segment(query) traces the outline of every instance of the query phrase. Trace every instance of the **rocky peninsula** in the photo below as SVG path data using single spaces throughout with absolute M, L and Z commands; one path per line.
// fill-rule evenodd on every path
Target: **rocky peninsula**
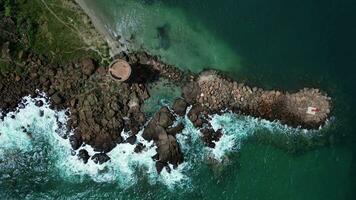
M 2 49 L 1 58 L 15 66 L 19 59 L 21 63 L 21 72 L 10 70 L 0 76 L 0 108 L 4 115 L 15 108 L 23 97 L 27 95 L 36 96 L 44 92 L 51 102 L 54 109 L 68 109 L 67 113 L 70 119 L 67 125 L 68 130 L 74 130 L 72 135 L 68 133 L 60 136 L 69 140 L 73 150 L 80 150 L 73 154 L 86 162 L 90 159 L 99 164 L 111 159 L 105 154 L 112 150 L 117 144 L 126 143 L 136 145 L 135 152 L 139 153 L 145 149 L 144 145 L 136 141 L 137 134 L 143 129 L 143 138 L 154 143 L 157 147 L 157 155 L 152 158 L 156 161 L 156 166 L 159 173 L 164 167 L 169 171 L 169 163 L 176 167 L 185 160 L 176 137 L 184 128 L 183 124 L 175 122 L 179 116 L 187 114 L 194 126 L 200 128 L 204 142 L 209 148 L 214 148 L 215 144 L 223 134 L 221 130 L 214 131 L 209 121 L 209 115 L 229 111 L 275 121 L 294 127 L 299 127 L 309 129 L 316 129 L 324 125 L 331 113 L 331 98 L 318 89 L 311 89 L 305 88 L 295 93 L 273 90 L 264 90 L 260 88 L 248 86 L 228 77 L 222 72 L 214 70 L 207 70 L 197 74 L 185 72 L 174 66 L 162 62 L 159 57 L 151 55 L 143 51 L 134 52 L 128 51 L 115 54 L 112 59 L 119 59 L 127 62 L 132 67 L 132 72 L 128 80 L 123 82 L 113 80 L 109 73 L 108 64 L 89 56 L 83 56 L 64 63 L 54 62 L 47 57 L 32 51 L 22 51 L 21 56 L 10 47 L 21 39 L 21 34 L 17 31 L 15 21 L 9 17 L 3 17 L 0 26 L 1 44 Z M 181 98 L 177 99 L 172 107 L 162 107 L 150 120 L 142 110 L 142 105 L 150 97 L 148 86 L 164 78 L 183 88 Z M 89 155 L 87 151 L 80 148 L 86 144 L 92 146 L 97 153 Z M 120 135 L 123 131 L 128 132 L 130 136 L 125 139 Z M 43 106 L 43 102 L 36 102 L 37 107 Z

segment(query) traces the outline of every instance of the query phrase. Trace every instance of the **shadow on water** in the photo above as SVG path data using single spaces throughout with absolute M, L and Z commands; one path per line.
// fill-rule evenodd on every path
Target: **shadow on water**
M 162 26 L 157 27 L 157 37 L 159 40 L 159 49 L 163 49 L 165 50 L 169 49 L 169 48 L 171 44 L 170 37 L 169 33 L 171 28 L 170 24 L 167 23 Z
M 130 66 L 132 67 L 132 71 L 129 79 L 126 81 L 124 82 L 131 84 L 136 83 L 141 84 L 152 83 L 159 80 L 159 71 L 152 68 L 150 65 L 138 64 Z

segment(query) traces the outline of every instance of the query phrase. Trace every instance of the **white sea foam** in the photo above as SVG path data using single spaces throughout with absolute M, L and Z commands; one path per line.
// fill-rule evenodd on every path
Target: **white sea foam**
M 50 156 L 54 166 L 61 177 L 69 181 L 80 181 L 88 177 L 97 182 L 117 182 L 122 187 L 129 187 L 144 179 L 153 184 L 161 183 L 170 188 L 181 187 L 190 187 L 191 180 L 189 176 L 196 167 L 207 159 L 212 158 L 219 162 L 223 162 L 224 159 L 229 153 L 238 151 L 242 146 L 245 139 L 259 130 L 266 130 L 272 133 L 280 133 L 293 134 L 300 133 L 308 135 L 308 131 L 289 128 L 276 122 L 271 122 L 250 117 L 242 116 L 231 113 L 211 116 L 211 123 L 214 130 L 222 129 L 223 135 L 220 140 L 216 143 L 216 147 L 212 149 L 205 146 L 200 138 L 201 134 L 199 130 L 195 128 L 189 120 L 187 116 L 179 118 L 178 121 L 183 122 L 186 128 L 176 136 L 184 156 L 185 162 L 174 169 L 169 174 L 164 168 L 160 175 L 156 172 L 155 163 L 151 157 L 156 154 L 156 148 L 153 142 L 145 141 L 142 137 L 142 129 L 137 136 L 137 143 L 140 142 L 147 147 L 140 153 L 134 153 L 135 145 L 127 144 L 119 144 L 108 154 L 111 160 L 101 165 L 96 164 L 90 159 L 86 165 L 76 156 L 72 156 L 69 141 L 59 136 L 66 132 L 65 127 L 67 118 L 64 111 L 57 111 L 50 109 L 48 104 L 45 98 L 40 98 L 32 99 L 28 97 L 23 98 L 24 108 L 15 111 L 7 114 L 3 121 L 0 121 L 0 160 L 7 160 L 6 155 L 10 152 L 33 152 L 33 156 L 41 155 L 40 152 L 48 152 L 43 156 Z M 86 149 L 91 156 L 95 153 L 93 149 L 88 144 L 81 148 Z M 46 103 L 40 108 L 34 105 L 39 99 Z M 128 137 L 128 133 L 122 132 L 123 139 Z M 41 111 L 43 111 L 43 117 L 39 116 Z M 27 129 L 28 134 L 24 132 L 23 128 Z M 59 128 L 58 124 L 64 125 Z M 15 116 L 14 120 L 11 116 Z
M 150 158 L 156 154 L 156 148 L 153 143 L 145 141 L 142 137 L 142 131 L 138 134 L 137 142 L 143 143 L 146 147 L 142 153 L 134 153 L 135 145 L 127 144 L 118 144 L 108 155 L 112 160 L 101 165 L 96 164 L 90 159 L 86 165 L 76 156 L 71 156 L 71 148 L 68 140 L 61 138 L 58 133 L 59 129 L 57 121 L 65 125 L 67 118 L 64 111 L 55 111 L 50 109 L 47 103 L 41 108 L 35 106 L 35 101 L 40 100 L 46 102 L 46 98 L 40 98 L 32 99 L 26 96 L 22 102 L 26 102 L 24 109 L 18 109 L 14 112 L 8 113 L 4 120 L 0 122 L 0 159 L 6 159 L 6 153 L 11 151 L 30 152 L 36 153 L 47 148 L 48 154 L 44 156 L 51 156 L 55 166 L 61 177 L 70 181 L 79 181 L 88 176 L 95 181 L 100 182 L 119 182 L 120 186 L 124 187 L 128 187 L 136 183 L 140 178 L 138 171 L 142 171 L 148 176 L 149 182 L 154 183 L 161 182 L 171 188 L 188 180 L 187 176 L 181 172 L 185 165 L 180 166 L 175 170 L 168 174 L 164 168 L 160 176 L 157 174 L 154 161 Z M 91 156 L 95 153 L 93 149 L 88 144 L 82 148 L 87 150 Z M 29 134 L 24 133 L 23 126 L 28 130 Z M 122 137 L 127 138 L 128 134 L 123 132 Z M 39 114 L 42 109 L 44 114 L 41 118 Z M 64 128 L 59 131 L 65 132 Z M 10 117 L 14 115 L 14 120 Z M 45 144 L 47 147 L 41 146 Z

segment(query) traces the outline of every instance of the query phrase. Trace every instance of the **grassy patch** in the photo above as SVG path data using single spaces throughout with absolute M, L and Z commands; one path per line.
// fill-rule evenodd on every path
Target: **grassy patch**
M 34 35 L 30 37 L 30 47 L 35 53 L 45 55 L 53 61 L 61 63 L 86 56 L 93 57 L 99 59 L 98 55 L 92 51 L 89 50 L 88 44 L 86 44 L 81 36 L 80 28 L 81 30 L 83 25 L 84 21 L 80 21 L 84 18 L 78 14 L 78 10 L 73 9 L 69 7 L 68 1 L 60 0 L 33 0 L 29 1 L 24 1 L 23 3 L 19 4 L 18 19 L 22 20 L 23 19 L 29 18 L 36 27 L 36 31 Z
M 13 58 L 22 50 L 45 56 L 52 62 L 60 64 L 85 57 L 90 57 L 100 62 L 107 59 L 109 55 L 108 49 L 106 44 L 102 37 L 93 29 L 89 19 L 72 0 L 0 0 L 0 16 L 10 16 L 16 22 L 17 32 L 21 37 L 21 41 L 15 43 L 12 47 Z M 1 62 L 0 67 L 1 71 L 11 70 L 6 62 Z

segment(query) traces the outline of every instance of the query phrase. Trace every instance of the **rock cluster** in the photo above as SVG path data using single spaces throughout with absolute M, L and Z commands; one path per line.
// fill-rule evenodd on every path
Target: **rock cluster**
M 190 104 L 198 102 L 204 108 L 201 110 L 207 110 L 214 113 L 220 112 L 225 109 L 229 109 L 239 113 L 242 113 L 270 120 L 278 120 L 283 123 L 295 127 L 300 126 L 304 128 L 318 128 L 324 124 L 330 114 L 331 104 L 331 99 L 317 89 L 304 89 L 296 93 L 291 94 L 273 90 L 265 90 L 255 87 L 252 88 L 243 84 L 231 80 L 215 71 L 203 71 L 193 82 L 188 82 L 183 91 L 183 96 Z M 308 114 L 307 111 L 310 106 L 318 110 L 315 114 Z
M 171 111 L 166 107 L 162 107 L 154 116 L 149 122 L 145 129 L 143 133 L 143 138 L 149 141 L 153 140 L 157 147 L 157 154 L 154 158 L 156 159 L 156 163 L 157 171 L 160 172 L 164 167 L 169 168 L 168 164 L 172 164 L 175 168 L 176 167 L 183 162 L 183 154 L 182 154 L 178 143 L 175 137 L 176 134 L 180 132 L 184 128 L 182 124 L 179 124 L 173 127 L 171 126 L 174 124 L 175 118 Z

